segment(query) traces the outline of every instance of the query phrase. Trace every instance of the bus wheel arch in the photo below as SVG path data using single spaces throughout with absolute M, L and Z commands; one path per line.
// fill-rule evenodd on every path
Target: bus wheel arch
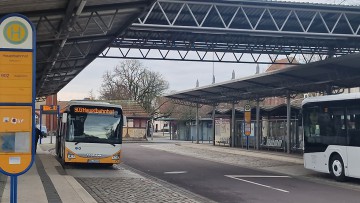
M 331 154 L 329 161 L 329 169 L 330 173 L 335 180 L 341 182 L 346 180 L 345 171 L 345 166 L 342 158 L 340 154 L 336 152 L 335 152 Z

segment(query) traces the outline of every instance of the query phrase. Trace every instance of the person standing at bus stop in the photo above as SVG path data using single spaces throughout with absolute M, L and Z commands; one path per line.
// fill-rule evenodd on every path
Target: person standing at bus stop
M 35 155 L 37 150 L 37 146 L 38 140 L 41 138 L 39 137 L 43 137 L 43 135 L 40 129 L 36 127 L 35 130 Z

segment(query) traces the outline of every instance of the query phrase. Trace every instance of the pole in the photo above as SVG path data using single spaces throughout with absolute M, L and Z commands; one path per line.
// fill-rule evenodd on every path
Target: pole
M 197 102 L 196 107 L 196 144 L 199 144 L 199 130 L 198 125 L 199 127 L 199 105 Z
M 51 132 L 54 132 L 53 131 L 53 126 L 54 118 L 54 114 L 51 114 L 50 117 L 50 125 Z M 50 135 L 50 144 L 54 143 L 52 141 L 52 133 L 51 134 L 49 133 L 50 131 L 48 131 L 48 135 Z
M 290 121 L 291 113 L 290 99 L 290 95 L 288 93 L 287 98 L 287 123 L 286 121 L 287 125 L 287 153 L 290 153 L 291 141 L 290 129 L 291 125 Z
M 151 140 L 153 140 L 153 134 L 155 133 L 151 133 Z M 151 124 L 153 124 L 153 118 L 151 118 Z
M 42 131 L 42 106 L 40 106 L 40 112 L 39 127 L 41 133 Z M 43 143 L 42 142 L 42 136 L 40 136 L 39 139 L 39 144 Z M 36 145 L 38 144 L 36 143 L 35 143 Z
M 57 122 L 56 127 L 57 127 L 55 137 L 55 144 L 57 141 L 58 136 L 59 134 L 59 130 L 58 132 L 59 128 L 60 111 L 59 107 L 60 108 L 59 104 L 57 107 L 57 117 L 56 124 Z
M 214 104 L 213 108 L 212 117 L 212 130 L 213 144 L 215 147 L 215 115 L 216 107 Z
M 233 101 L 232 106 L 232 114 L 231 129 L 231 147 L 235 147 L 235 104 Z
M 171 141 L 172 139 L 172 124 L 170 120 L 169 122 L 169 135 Z
M 12 175 L 11 177 L 10 175 L 10 180 L 11 178 L 10 183 L 10 203 L 17 203 L 17 176 Z
M 260 147 L 260 102 L 258 98 L 256 101 L 256 128 L 255 130 L 256 134 L 255 138 L 256 138 L 255 142 L 256 148 L 258 151 Z
M 249 137 L 250 136 L 246 135 L 246 148 L 248 151 L 249 147 Z

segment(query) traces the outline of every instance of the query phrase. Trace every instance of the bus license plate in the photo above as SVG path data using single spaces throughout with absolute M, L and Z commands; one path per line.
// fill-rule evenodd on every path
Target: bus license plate
M 100 163 L 100 161 L 95 159 L 93 160 L 94 159 L 90 159 L 89 158 L 88 163 Z

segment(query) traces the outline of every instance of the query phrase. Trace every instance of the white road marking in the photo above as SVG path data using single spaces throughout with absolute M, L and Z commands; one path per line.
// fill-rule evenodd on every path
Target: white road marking
M 183 174 L 188 172 L 186 171 L 172 171 L 168 172 L 164 172 L 164 174 Z
M 274 178 L 283 178 L 286 176 L 249 176 L 233 175 L 224 175 L 227 177 L 238 180 L 249 183 L 260 186 L 275 190 L 282 192 L 289 193 L 289 191 L 278 188 L 277 188 L 270 186 L 258 183 L 251 181 L 250 181 L 243 179 L 242 178 L 262 178 L 262 177 L 269 178 L 269 177 Z M 238 177 L 243 177 L 241 178 L 240 178 Z
M 238 178 L 292 178 L 289 176 L 273 176 L 257 175 L 227 175 L 230 176 Z

